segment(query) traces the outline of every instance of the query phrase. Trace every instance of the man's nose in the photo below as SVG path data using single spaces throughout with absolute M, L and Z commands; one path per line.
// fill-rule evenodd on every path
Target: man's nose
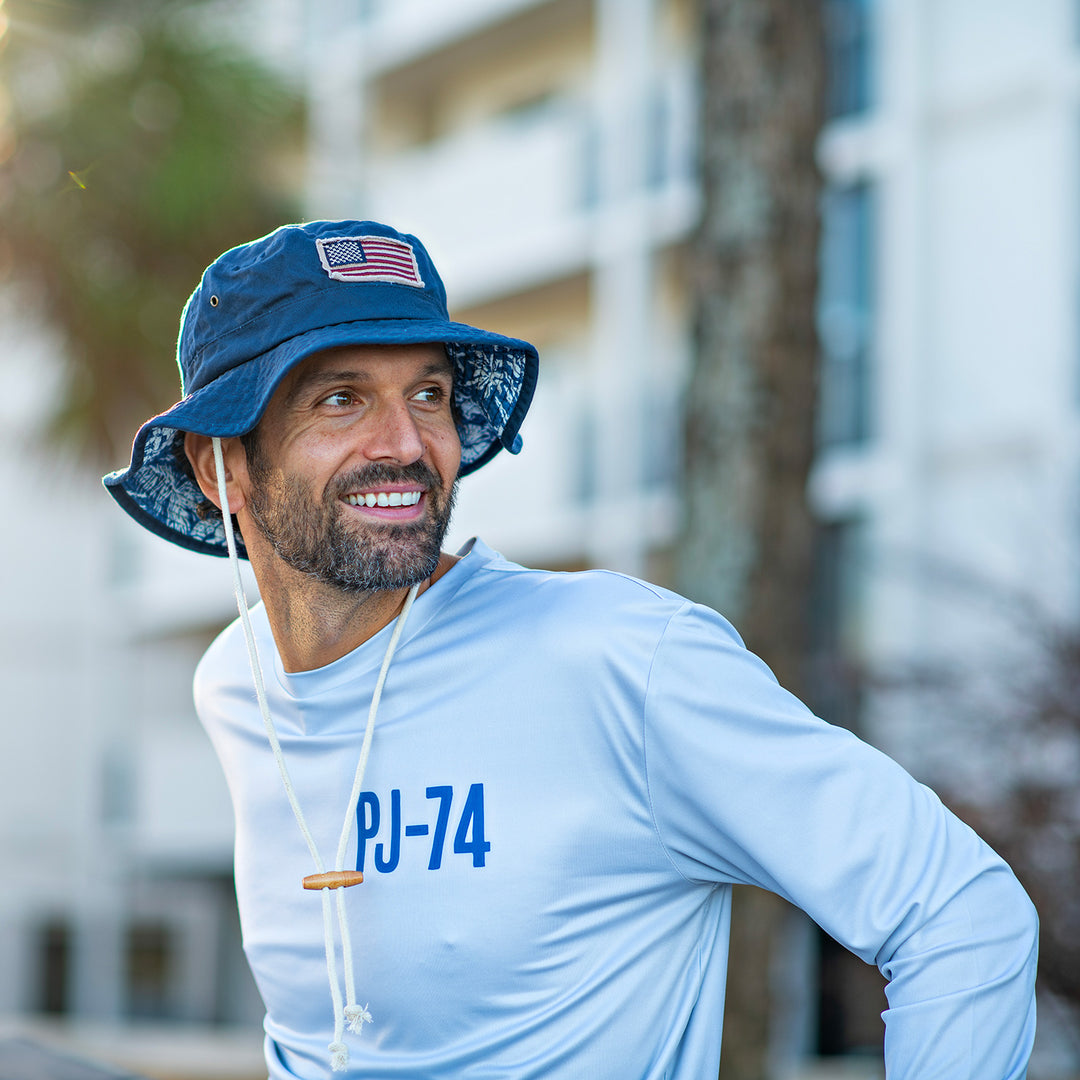
M 416 420 L 405 401 L 383 402 L 369 418 L 363 452 L 368 459 L 374 461 L 392 461 L 398 464 L 409 464 L 421 458 L 424 452 L 424 443 Z

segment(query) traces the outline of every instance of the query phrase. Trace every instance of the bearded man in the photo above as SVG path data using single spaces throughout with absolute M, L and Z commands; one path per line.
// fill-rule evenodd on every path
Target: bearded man
M 236 814 L 236 882 L 245 950 L 266 1006 L 266 1065 L 272 1079 L 325 1077 L 327 1065 L 358 1077 L 699 1080 L 718 1074 L 732 885 L 746 882 L 780 893 L 889 979 L 885 1055 L 889 1080 L 1016 1080 L 1024 1076 L 1034 1034 L 1035 912 L 1009 868 L 976 836 L 889 758 L 818 718 L 784 690 L 720 615 L 661 588 L 614 573 L 555 574 L 514 565 L 475 539 L 454 555 L 441 551 L 459 477 L 520 446 L 518 431 L 533 394 L 539 360 L 532 345 L 449 320 L 442 282 L 419 240 L 372 221 L 295 224 L 221 255 L 184 308 L 178 351 L 185 398 L 138 431 L 129 468 L 105 478 L 109 490 L 133 517 L 169 541 L 232 559 L 240 616 L 209 649 L 196 674 L 196 705 L 224 767 Z M 249 558 L 262 599 L 249 613 L 236 565 Z

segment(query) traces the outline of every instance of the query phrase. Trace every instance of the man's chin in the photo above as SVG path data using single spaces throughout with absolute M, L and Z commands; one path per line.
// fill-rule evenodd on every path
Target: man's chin
M 441 552 L 441 537 L 428 536 L 423 544 L 409 544 L 399 537 L 399 542 L 372 544 L 370 535 L 364 544 L 334 544 L 323 554 L 331 556 L 316 560 L 301 568 L 313 577 L 342 591 L 354 594 L 404 589 L 423 582 L 436 572 Z

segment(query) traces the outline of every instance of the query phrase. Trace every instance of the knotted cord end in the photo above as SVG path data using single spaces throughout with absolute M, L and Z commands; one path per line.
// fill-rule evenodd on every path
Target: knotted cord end
M 347 1047 L 344 1043 L 335 1041 L 330 1044 L 328 1048 L 330 1053 L 332 1071 L 338 1072 L 342 1072 L 346 1070 L 349 1056 Z
M 372 1017 L 365 1003 L 365 1006 L 351 1005 L 345 1007 L 344 1012 L 347 1028 L 352 1033 L 360 1033 L 362 1028 L 363 1024 L 372 1022 Z

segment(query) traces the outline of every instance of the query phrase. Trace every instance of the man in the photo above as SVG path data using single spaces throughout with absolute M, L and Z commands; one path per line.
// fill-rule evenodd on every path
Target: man
M 236 812 L 236 881 L 246 951 L 266 1006 L 266 1062 L 272 1078 L 325 1076 L 327 1065 L 365 1077 L 707 1078 L 718 1071 L 732 883 L 756 884 L 785 896 L 889 979 L 885 1062 L 893 1080 L 1023 1078 L 1034 1033 L 1035 912 L 1002 860 L 889 759 L 812 715 L 777 683 L 720 616 L 665 590 L 613 573 L 555 574 L 514 566 L 476 540 L 455 556 L 440 551 L 458 476 L 519 445 L 517 432 L 532 395 L 538 360 L 532 345 L 448 321 L 443 286 L 422 244 L 379 223 L 346 221 L 289 226 L 223 255 L 207 271 L 184 311 L 178 350 L 186 397 L 139 430 L 129 468 L 105 479 L 120 504 L 155 533 L 195 550 L 250 558 L 263 601 L 212 644 L 196 675 L 196 705 L 225 768 Z

